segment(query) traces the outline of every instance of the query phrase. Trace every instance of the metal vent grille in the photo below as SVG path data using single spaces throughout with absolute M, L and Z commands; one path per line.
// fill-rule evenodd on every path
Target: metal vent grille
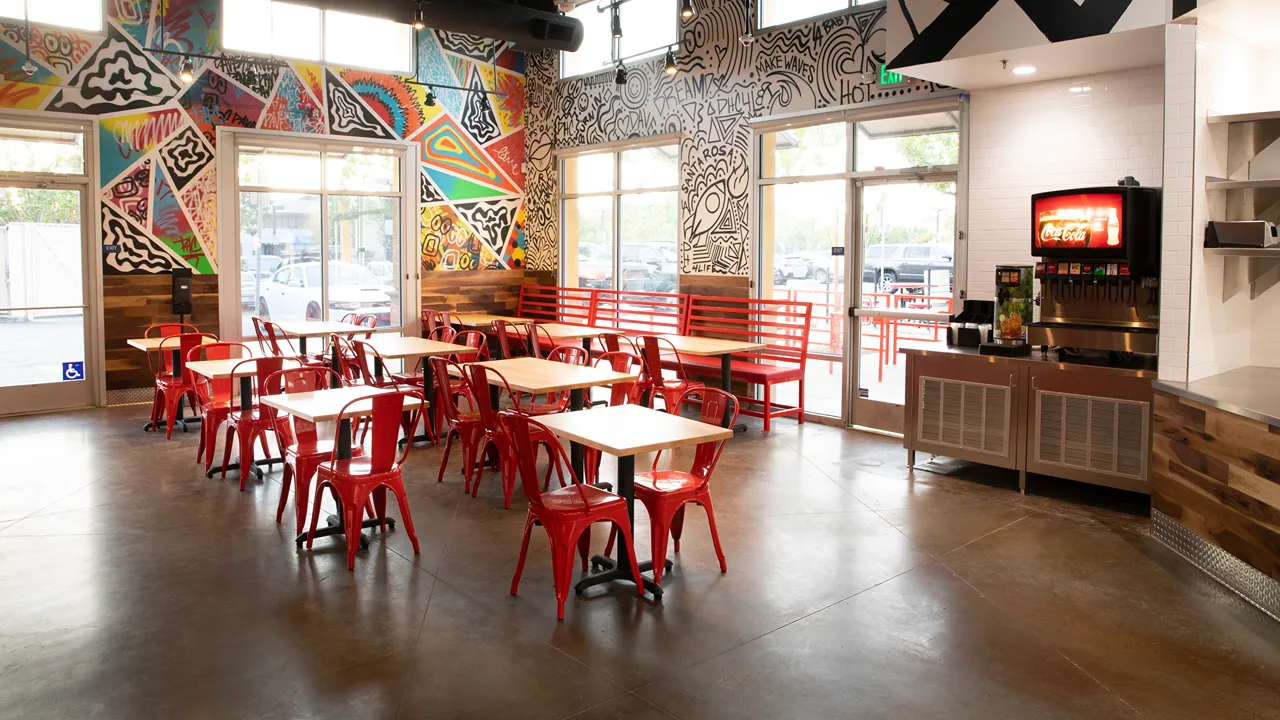
M 990 385 L 921 376 L 918 440 L 998 455 L 1006 455 L 1008 442 L 1010 390 L 1007 386 Z
M 1037 391 L 1036 413 L 1037 439 L 1035 457 L 1039 462 L 1113 474 L 1144 481 L 1147 446 L 1148 403 Z

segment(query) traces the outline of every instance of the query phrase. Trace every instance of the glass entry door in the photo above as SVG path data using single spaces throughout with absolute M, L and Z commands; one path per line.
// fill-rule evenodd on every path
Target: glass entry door
M 853 297 L 856 357 L 851 387 L 855 387 L 853 422 L 858 425 L 894 432 L 904 431 L 905 359 L 899 351 L 904 348 L 945 347 L 954 294 L 956 194 L 956 174 L 946 173 L 916 178 L 858 182 L 859 238 L 857 257 L 859 281 Z
M 88 336 L 86 293 L 85 239 L 82 224 L 85 192 L 81 186 L 40 185 L 0 185 L 0 415 L 39 412 L 93 405 L 93 391 Z

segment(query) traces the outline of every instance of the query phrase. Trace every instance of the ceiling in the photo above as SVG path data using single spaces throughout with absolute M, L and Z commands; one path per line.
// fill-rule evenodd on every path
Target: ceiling
M 1164 64 L 1164 25 L 1159 25 L 1136 30 L 963 58 L 916 66 L 904 71 L 910 76 L 968 90 L 972 90 L 1040 82 L 1056 79 L 1077 77 L 1118 70 Z M 1018 77 L 1002 67 L 1002 60 L 1008 60 L 1010 68 L 1019 65 L 1031 65 L 1037 68 L 1037 73 Z

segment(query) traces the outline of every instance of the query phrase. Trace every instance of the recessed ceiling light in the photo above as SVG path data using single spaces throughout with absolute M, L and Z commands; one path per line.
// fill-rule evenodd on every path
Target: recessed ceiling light
M 1025 65 L 1020 65 L 1012 68 L 1012 72 L 1016 75 L 1024 76 L 1034 74 L 1036 70 L 1035 66 Z
M 1092 90 L 1091 86 L 1073 86 L 1069 88 L 1069 92 L 1074 93 L 1081 93 L 1088 92 Z

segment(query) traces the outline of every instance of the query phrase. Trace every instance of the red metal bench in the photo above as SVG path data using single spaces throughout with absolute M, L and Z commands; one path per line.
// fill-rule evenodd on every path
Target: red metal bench
M 730 367 L 731 379 L 763 386 L 763 399 L 739 396 L 743 414 L 764 418 L 764 431 L 769 432 L 772 418 L 794 414 L 802 424 L 804 420 L 804 385 L 812 307 L 808 302 L 700 296 L 690 296 L 684 334 L 764 343 L 767 347 L 760 351 L 734 354 Z M 720 358 L 680 355 L 686 370 L 692 374 L 719 377 L 721 366 Z M 772 385 L 793 381 L 799 383 L 799 406 L 780 405 L 771 402 Z
M 597 290 L 592 325 L 599 328 L 612 328 L 623 334 L 682 334 L 687 320 L 688 295 L 681 294 L 611 290 Z
M 556 323 L 589 326 L 594 312 L 596 290 L 581 288 L 554 286 L 535 286 L 527 285 L 521 287 L 517 315 L 521 318 L 540 323 Z M 539 337 L 540 352 L 544 355 L 560 345 L 581 347 L 581 340 L 549 340 Z

